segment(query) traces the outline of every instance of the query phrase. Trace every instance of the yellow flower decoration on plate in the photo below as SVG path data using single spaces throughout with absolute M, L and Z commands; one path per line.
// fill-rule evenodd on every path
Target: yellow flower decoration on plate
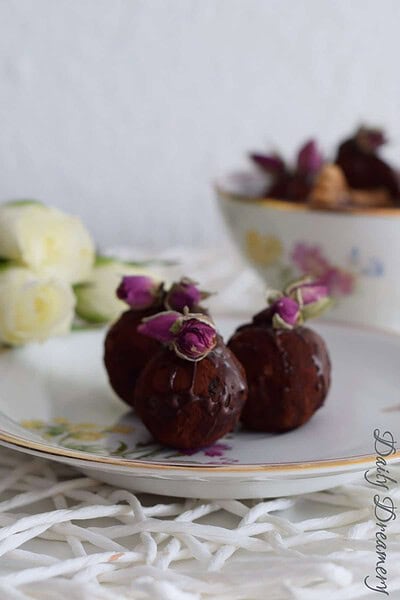
M 94 431 L 86 431 L 82 430 L 80 431 L 76 431 L 71 433 L 69 437 L 73 439 L 79 440 L 82 441 L 96 441 L 104 437 L 104 435 L 102 432 Z
M 133 432 L 135 428 L 129 425 L 128 425 L 118 424 L 120 425 L 115 425 L 107 429 L 107 432 L 111 433 L 128 434 Z
M 259 265 L 266 266 L 264 267 L 270 266 L 277 262 L 281 257 L 283 253 L 283 247 L 282 243 L 278 237 L 271 235 L 263 235 L 255 230 L 247 230 L 245 238 L 245 242 L 246 252 L 251 261 Z
M 87 430 L 91 430 L 90 431 L 99 429 L 99 425 L 97 425 L 93 423 L 87 422 L 83 422 L 85 423 L 70 423 L 67 428 L 69 432 L 73 433 L 75 432 L 79 432 Z
M 131 425 L 120 423 L 108 427 L 101 425 L 88 422 L 75 423 L 63 417 L 56 417 L 51 422 L 47 422 L 40 420 L 25 420 L 21 422 L 22 426 L 32 430 L 40 431 L 45 438 L 55 438 L 61 436 L 63 440 L 70 438 L 76 440 L 91 442 L 99 440 L 111 433 L 116 434 L 130 434 L 135 430 Z
M 45 426 L 45 422 L 41 420 L 24 420 L 21 422 L 21 426 L 27 429 L 40 429 Z

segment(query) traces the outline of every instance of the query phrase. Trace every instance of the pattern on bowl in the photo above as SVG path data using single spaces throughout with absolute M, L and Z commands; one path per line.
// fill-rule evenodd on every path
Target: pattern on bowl
M 358 247 L 352 247 L 349 253 L 347 266 L 339 266 L 330 261 L 324 254 L 323 248 L 319 245 L 300 241 L 296 242 L 289 248 L 287 261 L 285 260 L 284 245 L 279 238 L 273 235 L 264 235 L 253 229 L 248 229 L 245 234 L 245 251 L 250 261 L 256 266 L 269 267 L 274 265 L 280 272 L 280 282 L 282 286 L 300 275 L 312 275 L 321 285 L 326 285 L 332 297 L 337 298 L 350 295 L 354 293 L 359 275 L 370 277 L 382 277 L 384 273 L 384 265 L 382 260 L 376 257 L 368 257 L 364 260 Z

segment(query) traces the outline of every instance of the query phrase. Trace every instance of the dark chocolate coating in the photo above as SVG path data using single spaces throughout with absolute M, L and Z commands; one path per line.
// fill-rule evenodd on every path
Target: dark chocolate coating
M 271 325 L 262 322 L 263 312 L 256 316 L 256 322 L 240 327 L 229 341 L 228 346 L 243 365 L 246 372 L 249 393 L 241 418 L 245 426 L 252 429 L 267 432 L 284 432 L 298 427 L 307 422 L 324 402 L 330 386 L 331 365 L 328 352 L 323 339 L 314 331 L 305 327 L 297 327 L 291 330 L 273 329 Z
M 244 370 L 230 350 L 219 340 L 216 348 L 203 359 L 197 362 L 191 362 L 178 357 L 171 349 L 163 348 L 150 361 L 139 377 L 135 392 L 135 408 L 145 425 L 157 441 L 164 445 L 184 449 L 193 449 L 208 446 L 233 429 L 238 422 L 247 394 L 247 388 Z
M 364 189 L 371 190 L 383 188 L 387 190 L 394 199 L 398 199 L 400 193 L 398 176 L 392 168 L 374 153 L 368 153 L 362 150 L 357 143 L 356 139 L 350 139 L 342 143 L 339 148 L 336 163 L 340 166 L 344 173 L 347 181 L 350 187 L 356 189 Z
M 134 407 L 134 390 L 139 375 L 148 362 L 160 348 L 161 344 L 154 339 L 137 332 L 137 328 L 144 317 L 151 316 L 163 309 L 158 306 L 151 309 L 139 311 L 129 310 L 123 313 L 119 319 L 113 324 L 106 335 L 104 349 L 104 361 L 110 384 L 118 396 L 130 406 Z

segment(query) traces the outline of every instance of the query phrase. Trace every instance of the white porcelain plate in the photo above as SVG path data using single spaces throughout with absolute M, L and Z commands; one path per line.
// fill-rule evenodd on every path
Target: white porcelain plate
M 135 415 L 115 397 L 108 384 L 102 361 L 104 331 L 77 332 L 67 337 L 20 349 L 4 350 L 0 353 L 0 442 L 16 449 L 71 464 L 94 477 L 138 491 L 171 495 L 222 498 L 267 497 L 325 489 L 349 480 L 356 474 L 373 466 L 375 461 L 374 430 L 389 431 L 400 438 L 400 335 L 356 328 L 330 323 L 316 326 L 328 343 L 333 365 L 333 384 L 325 406 L 302 428 L 285 434 L 271 435 L 238 430 L 209 447 L 190 453 L 184 453 L 157 445 Z M 237 324 L 236 320 L 224 318 L 218 324 L 223 334 L 228 337 Z M 388 460 L 400 460 L 400 453 L 396 452 Z

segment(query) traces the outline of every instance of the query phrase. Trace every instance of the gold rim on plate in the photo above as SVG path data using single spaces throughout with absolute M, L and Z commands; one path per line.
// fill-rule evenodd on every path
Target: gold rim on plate
M 242 465 L 238 466 L 226 465 L 203 466 L 190 464 L 184 465 L 167 464 L 126 459 L 116 459 L 112 457 L 102 457 L 83 452 L 55 447 L 22 438 L 0 431 L 0 440 L 17 447 L 39 452 L 52 457 L 56 456 L 83 461 L 124 467 L 132 469 L 167 470 L 187 471 L 189 469 L 198 472 L 264 472 L 309 470 L 325 468 L 343 467 L 361 464 L 367 465 L 376 463 L 376 455 L 361 455 L 353 458 L 329 459 L 312 462 L 288 463 L 280 463 L 261 465 Z M 390 456 L 389 462 L 400 458 L 400 450 Z

